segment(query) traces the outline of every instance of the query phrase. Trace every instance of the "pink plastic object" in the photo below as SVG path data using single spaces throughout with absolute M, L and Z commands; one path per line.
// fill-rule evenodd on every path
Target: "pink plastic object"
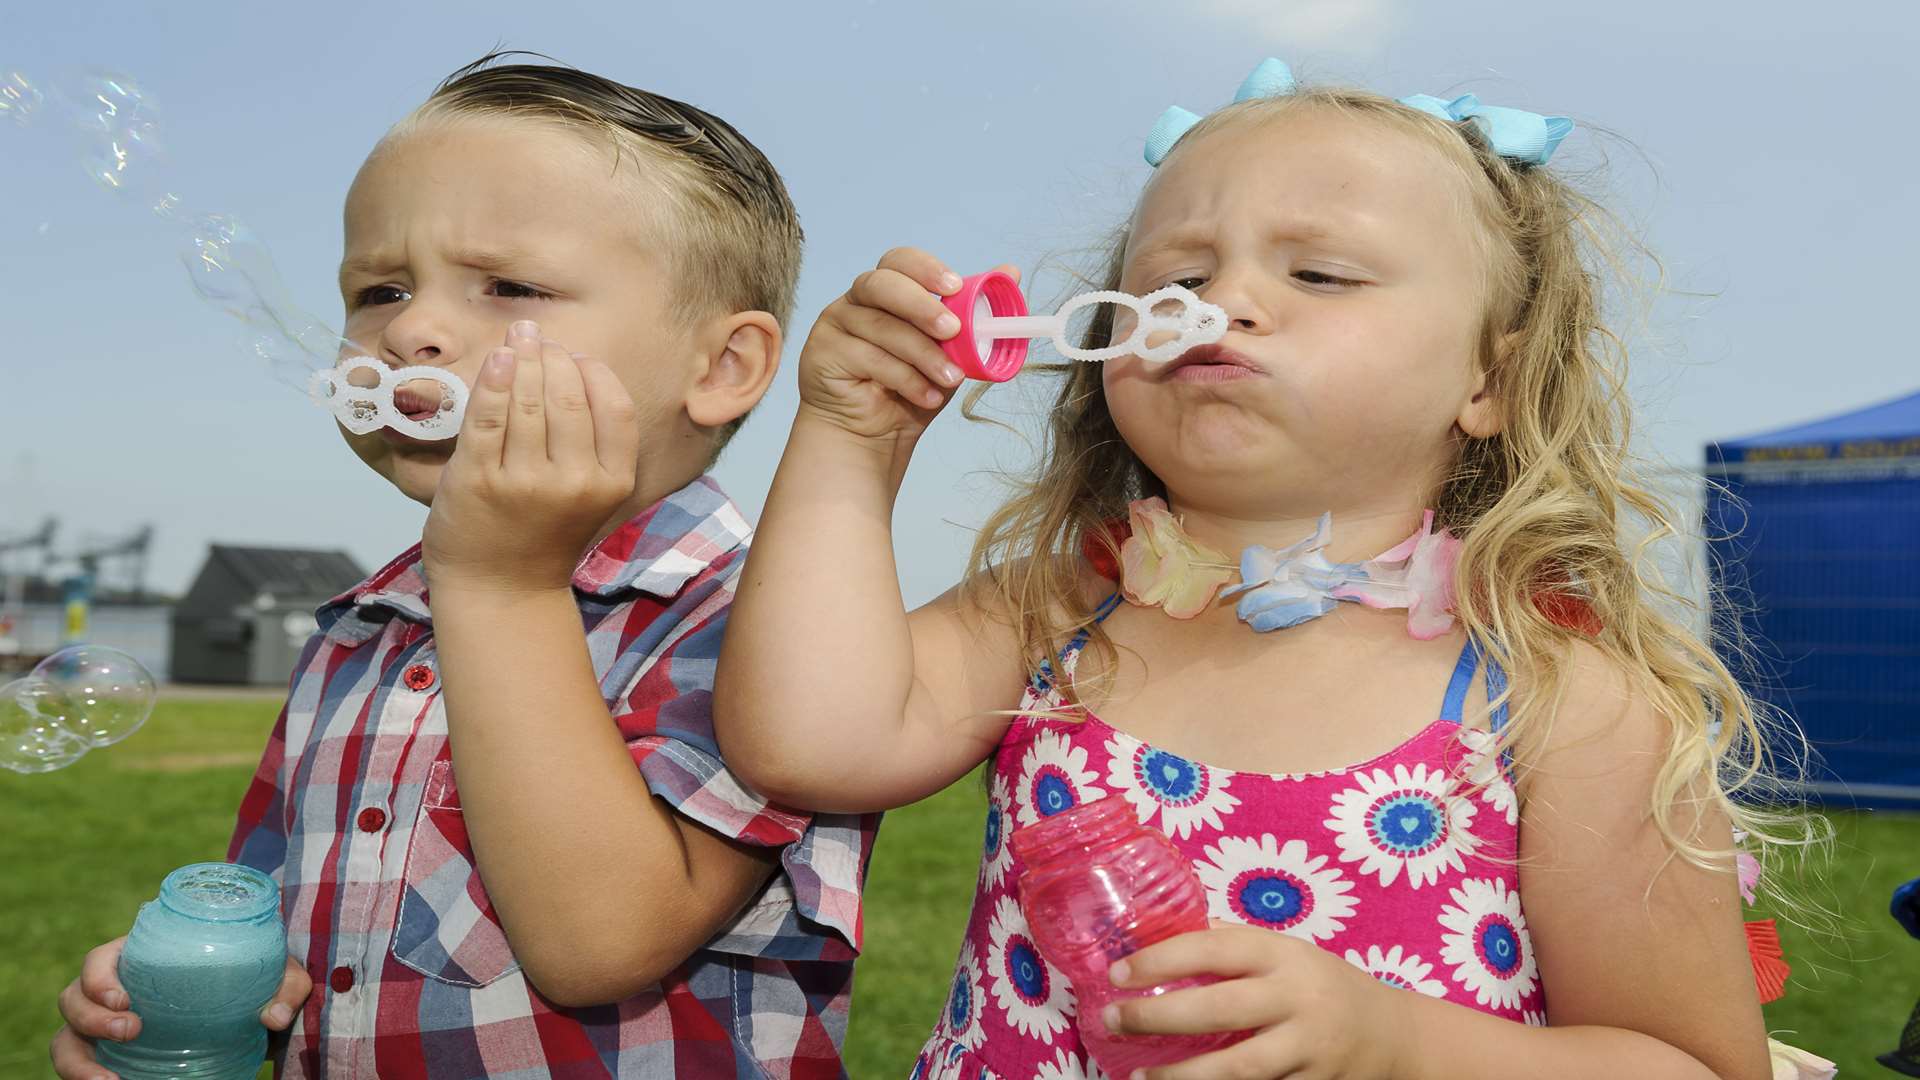
M 1125 998 L 1156 995 L 1217 980 L 1189 979 L 1147 989 L 1123 990 L 1114 986 L 1107 971 L 1114 962 L 1160 940 L 1209 927 L 1206 893 L 1187 860 L 1161 832 L 1140 825 L 1130 804 L 1117 795 L 1078 806 L 1013 832 L 1008 838 L 1014 855 L 1024 866 L 1019 878 L 1019 902 L 1041 954 L 1067 977 L 1075 990 L 1077 1019 L 1083 1044 L 1108 1077 L 1128 1077 L 1135 1069 L 1179 1062 L 1236 1043 L 1251 1033 L 1231 1032 L 1183 1036 L 1114 1036 L 1107 1031 L 1101 1016 L 1107 1003 Z
M 1028 352 L 1030 342 L 1024 338 L 996 338 L 984 343 L 977 339 L 975 321 L 982 317 L 1019 317 L 1029 313 L 1025 299 L 1014 279 L 1002 271 L 990 271 L 965 278 L 959 292 L 942 298 L 946 306 L 960 319 L 960 331 L 941 345 L 948 358 L 969 378 L 995 382 L 1008 381 L 1022 368 Z

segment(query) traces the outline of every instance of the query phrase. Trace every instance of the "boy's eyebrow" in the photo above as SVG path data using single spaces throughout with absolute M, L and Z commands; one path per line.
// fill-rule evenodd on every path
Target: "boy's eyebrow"
M 554 265 L 536 254 L 518 249 L 499 249 L 465 248 L 447 252 L 447 260 L 455 264 L 491 273 L 512 269 L 548 270 Z M 342 259 L 339 273 L 342 281 L 351 276 L 379 276 L 400 268 L 404 263 L 404 259 L 385 253 L 371 253 Z

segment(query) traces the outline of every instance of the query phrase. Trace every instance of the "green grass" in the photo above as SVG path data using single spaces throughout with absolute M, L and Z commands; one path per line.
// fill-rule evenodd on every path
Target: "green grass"
M 152 896 L 163 873 L 187 861 L 221 857 L 237 805 L 277 707 L 273 701 L 168 701 L 140 733 L 61 772 L 30 777 L 0 772 L 0 908 L 6 954 L 0 977 L 0 1076 L 45 1076 L 45 1042 L 59 1022 L 54 1000 L 88 948 L 124 932 L 138 904 Z M 870 875 L 866 929 L 868 947 L 858 972 L 847 1051 L 849 1071 L 857 1079 L 903 1077 L 938 1016 L 971 898 L 985 805 L 979 779 L 975 775 L 922 803 L 888 815 Z M 1811 899 L 1839 914 L 1833 931 L 1816 936 L 1787 925 L 1782 931 L 1794 975 L 1786 999 L 1767 1008 L 1768 1025 L 1790 1041 L 1838 1061 L 1844 1077 L 1890 1076 L 1871 1059 L 1893 1045 L 1920 991 L 1920 949 L 1885 914 L 1891 888 L 1920 871 L 1920 816 L 1839 814 L 1833 859 Z

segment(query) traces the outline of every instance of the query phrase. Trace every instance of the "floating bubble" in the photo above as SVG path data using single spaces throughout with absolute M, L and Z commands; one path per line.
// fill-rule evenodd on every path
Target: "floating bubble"
M 18 126 L 24 126 L 34 119 L 44 102 L 44 95 L 24 73 L 14 70 L 7 70 L 0 74 L 0 116 L 5 116 Z
M 157 696 L 154 678 L 135 658 L 119 650 L 99 645 L 79 645 L 57 651 L 35 667 L 29 678 L 43 681 L 51 691 L 37 703 L 40 714 L 95 747 L 112 745 L 136 731 L 151 714 Z
M 332 368 L 339 355 L 364 352 L 336 334 L 328 325 L 300 310 L 292 301 L 269 252 L 252 229 L 231 215 L 209 214 L 188 215 L 179 210 L 177 202 L 164 215 L 179 219 L 187 231 L 188 246 L 180 256 L 196 293 L 243 324 L 247 351 L 265 362 L 278 380 L 306 391 L 314 374 Z
M 45 679 L 29 676 L 0 686 L 0 767 L 27 774 L 54 771 L 78 760 L 93 746 L 86 738 L 69 730 L 42 711 L 44 706 L 59 710 L 58 693 Z
M 150 207 L 169 198 L 163 184 L 162 167 L 164 156 L 159 136 L 158 108 L 130 77 L 116 73 L 95 70 L 58 89 L 64 109 L 82 138 L 81 164 L 89 176 L 112 192 L 133 198 Z
M 263 361 L 276 380 L 312 396 L 318 378 L 330 377 L 337 363 L 373 354 L 295 304 L 264 243 L 250 228 L 232 215 L 202 212 L 189 205 L 170 185 L 172 178 L 163 154 L 158 105 L 131 77 L 97 70 L 51 84 L 45 93 L 25 72 L 0 70 L 0 111 L 22 127 L 50 100 L 64 122 L 51 126 L 77 143 L 71 150 L 91 177 L 129 203 L 148 210 L 173 231 L 193 289 L 205 301 L 239 321 L 235 352 Z M 406 432 L 421 439 L 443 439 L 458 433 L 465 389 L 414 380 L 404 394 L 382 385 L 377 411 L 413 422 Z M 320 404 L 332 407 L 330 393 Z

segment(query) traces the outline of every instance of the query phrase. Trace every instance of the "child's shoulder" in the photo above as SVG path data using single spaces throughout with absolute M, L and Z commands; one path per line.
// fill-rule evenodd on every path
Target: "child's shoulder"
M 1684 751 L 1675 744 L 1676 727 L 1655 700 L 1659 685 L 1650 672 L 1588 640 L 1573 639 L 1555 661 L 1559 686 L 1534 704 L 1546 722 L 1526 725 L 1516 748 L 1537 793 L 1544 786 L 1557 792 L 1563 809 L 1594 801 L 1641 813 L 1675 755 Z M 1711 754 L 1703 741 L 1700 754 Z

